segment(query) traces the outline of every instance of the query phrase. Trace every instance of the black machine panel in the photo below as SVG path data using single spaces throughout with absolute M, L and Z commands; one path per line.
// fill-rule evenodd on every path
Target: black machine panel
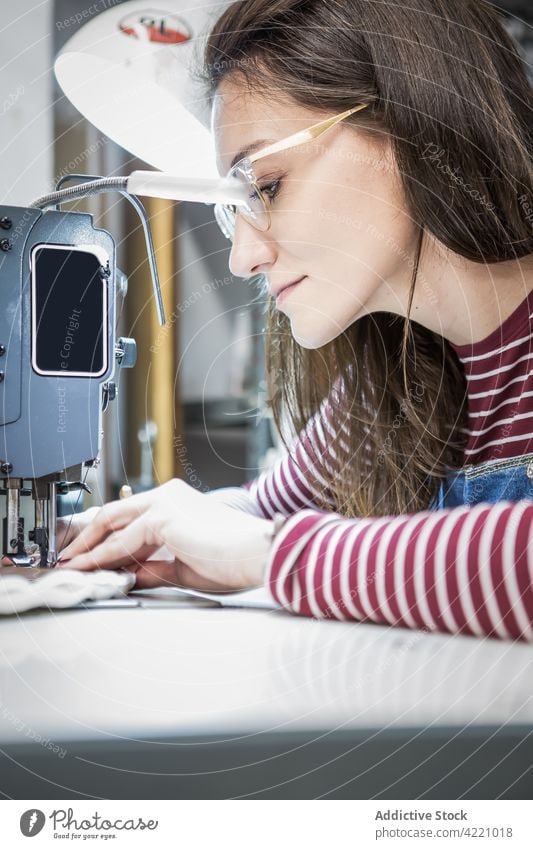
M 73 247 L 66 245 L 36 244 L 31 253 L 32 303 L 32 367 L 40 375 L 59 375 L 65 377 L 98 377 L 105 373 L 107 366 L 107 293 L 108 259 L 100 246 L 81 246 Z

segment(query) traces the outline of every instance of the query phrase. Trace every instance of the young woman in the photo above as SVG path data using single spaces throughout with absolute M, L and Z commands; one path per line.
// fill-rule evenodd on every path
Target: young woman
M 269 296 L 267 349 L 274 415 L 280 427 L 298 434 L 276 466 L 247 487 L 200 494 L 179 480 L 101 509 L 64 552 L 64 565 L 82 569 L 125 566 L 137 570 L 138 586 L 172 583 L 216 590 L 266 584 L 281 606 L 298 614 L 323 618 L 367 620 L 427 629 L 533 640 L 533 335 L 533 265 L 532 94 L 521 61 L 496 12 L 485 0 L 413 0 L 407 5 L 364 0 L 240 0 L 227 9 L 211 31 L 205 54 L 205 71 L 213 101 L 213 124 L 220 174 L 233 173 L 250 191 L 247 207 L 217 207 L 217 220 L 232 243 L 230 271 L 245 278 L 260 275 Z M 171 559 L 157 560 L 161 545 Z

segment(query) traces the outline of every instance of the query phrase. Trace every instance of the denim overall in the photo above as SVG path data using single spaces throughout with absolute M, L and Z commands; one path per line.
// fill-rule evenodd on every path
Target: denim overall
M 439 509 L 467 505 L 474 505 L 482 502 L 515 501 L 528 498 L 533 499 L 533 452 L 519 457 L 502 460 L 493 459 L 477 465 L 472 464 L 448 473 L 446 480 L 441 485 L 438 502 L 432 509 Z

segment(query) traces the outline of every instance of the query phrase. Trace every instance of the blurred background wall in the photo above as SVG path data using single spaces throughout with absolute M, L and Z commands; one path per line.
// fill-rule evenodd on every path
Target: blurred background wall
M 24 205 L 50 186 L 53 174 L 54 152 L 54 128 L 53 88 L 51 66 L 54 47 L 54 10 L 52 2 L 38 3 L 33 0 L 22 0 L 16 3 L 2 4 L 0 65 L 2 69 L 0 92 L 0 148 L 2 152 L 2 166 L 0 170 L 0 198 L 11 203 Z

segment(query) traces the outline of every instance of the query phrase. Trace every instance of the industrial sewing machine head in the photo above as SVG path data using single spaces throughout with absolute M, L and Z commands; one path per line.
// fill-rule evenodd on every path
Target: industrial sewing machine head
M 115 341 L 116 295 L 124 294 L 125 282 L 116 271 L 114 242 L 110 234 L 94 227 L 89 214 L 0 206 L 0 483 L 7 502 L 3 528 L 3 556 L 16 565 L 54 566 L 57 558 L 56 531 L 57 494 L 83 487 L 87 468 L 98 462 L 102 411 L 113 397 L 115 366 L 135 364 L 135 342 L 123 339 Z M 34 502 L 35 526 L 26 533 L 21 515 L 21 497 L 30 494 Z
M 135 340 L 115 337 L 116 299 L 126 294 L 127 279 L 116 267 L 114 240 L 108 232 L 94 227 L 91 214 L 61 211 L 59 203 L 100 192 L 117 191 L 127 197 L 141 217 L 160 324 L 165 320 L 148 219 L 137 194 L 209 203 L 219 202 L 246 203 L 248 189 L 236 180 L 187 179 L 162 173 L 137 171 L 127 177 L 105 178 L 71 175 L 61 179 L 55 192 L 37 200 L 31 208 L 0 206 L 0 493 L 6 496 L 6 509 L 3 521 L 3 558 L 16 566 L 54 566 L 58 557 L 56 530 L 58 494 L 85 488 L 86 469 L 98 463 L 102 429 L 102 414 L 117 392 L 114 377 L 117 367 L 133 367 L 136 357 Z M 26 531 L 21 513 L 21 497 L 33 497 L 35 525 Z M 75 179 L 79 185 L 61 189 L 62 183 Z

